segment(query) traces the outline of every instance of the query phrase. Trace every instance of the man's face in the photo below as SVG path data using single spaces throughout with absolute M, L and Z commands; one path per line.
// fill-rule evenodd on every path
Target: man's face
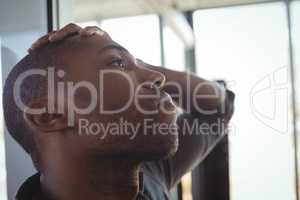
M 175 152 L 177 147 L 178 139 L 176 128 L 176 108 L 169 95 L 161 90 L 165 80 L 164 75 L 145 67 L 142 62 L 135 59 L 128 51 L 112 40 L 106 35 L 97 35 L 87 38 L 76 36 L 69 39 L 73 44 L 69 51 L 64 51 L 63 61 L 66 65 L 65 70 L 64 79 L 68 92 L 68 98 L 73 98 L 67 100 L 68 112 L 74 112 L 74 119 L 76 130 L 76 136 L 71 138 L 69 141 L 76 148 L 80 150 L 101 155 L 109 155 L 130 156 L 142 159 L 152 159 L 161 158 Z M 73 92 L 69 92 L 71 86 Z

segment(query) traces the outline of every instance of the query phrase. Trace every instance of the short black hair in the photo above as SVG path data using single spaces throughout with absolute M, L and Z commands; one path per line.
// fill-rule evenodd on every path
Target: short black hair
M 54 43 L 38 49 L 32 52 L 23 58 L 20 62 L 15 65 L 8 75 L 4 85 L 3 96 L 3 103 L 4 117 L 7 129 L 10 134 L 23 148 L 27 153 L 32 153 L 35 149 L 35 145 L 32 134 L 31 130 L 27 126 L 24 120 L 23 114 L 24 110 L 21 110 L 17 105 L 15 101 L 14 94 L 14 88 L 17 78 L 23 73 L 29 70 L 36 69 L 46 69 L 51 66 L 55 68 L 60 62 L 61 51 L 57 51 L 57 47 L 60 43 Z M 47 77 L 37 75 L 33 75 L 28 78 L 24 79 L 20 87 L 20 95 L 22 102 L 26 105 L 34 100 L 38 99 L 47 95 Z

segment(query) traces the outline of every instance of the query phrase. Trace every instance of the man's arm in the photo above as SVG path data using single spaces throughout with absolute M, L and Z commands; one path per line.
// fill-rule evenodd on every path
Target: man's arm
M 165 161 L 170 170 L 169 185 L 170 188 L 177 184 L 178 182 L 184 174 L 193 169 L 205 159 L 207 155 L 208 155 L 227 133 L 226 129 L 233 112 L 233 103 L 234 95 L 228 90 L 226 110 L 226 115 L 220 114 L 209 115 L 193 114 L 184 113 L 178 117 L 177 123 L 179 128 L 179 145 L 178 150 L 175 155 L 171 158 Z
M 163 89 L 174 97 L 173 99 L 180 105 L 180 97 L 183 104 L 181 107 L 184 111 L 178 118 L 177 122 L 179 135 L 179 145 L 178 150 L 174 156 L 167 160 L 163 161 L 168 171 L 168 175 L 167 179 L 169 188 L 171 188 L 177 184 L 183 175 L 198 165 L 213 149 L 224 136 L 226 133 L 226 128 L 233 113 L 234 94 L 223 86 L 210 81 L 205 80 L 195 75 L 183 72 L 179 72 L 149 65 L 145 63 L 143 63 L 152 69 L 159 71 L 166 76 L 166 85 Z M 179 85 L 168 84 L 172 82 L 175 82 Z M 178 90 L 178 85 L 180 86 L 182 90 Z M 194 96 L 200 96 L 199 100 Z

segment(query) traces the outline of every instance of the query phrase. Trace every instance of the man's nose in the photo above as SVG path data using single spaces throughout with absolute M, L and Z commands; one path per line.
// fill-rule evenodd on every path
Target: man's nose
M 166 79 L 165 75 L 164 75 L 161 73 L 160 72 L 149 69 L 145 69 L 143 73 L 144 73 L 144 78 L 145 76 L 144 83 L 144 87 L 148 89 L 163 89 L 161 88 L 165 85 Z

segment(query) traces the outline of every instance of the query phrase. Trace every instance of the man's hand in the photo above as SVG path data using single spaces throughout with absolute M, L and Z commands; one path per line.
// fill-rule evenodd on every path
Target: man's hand
M 28 50 L 28 52 L 30 52 L 43 46 L 49 43 L 58 41 L 62 40 L 67 37 L 71 35 L 75 35 L 78 34 L 83 37 L 88 37 L 96 34 L 103 35 L 106 33 L 103 31 L 98 27 L 94 26 L 90 26 L 85 28 L 81 28 L 81 27 L 73 23 L 70 23 L 61 29 L 51 32 L 35 41 L 32 45 Z

